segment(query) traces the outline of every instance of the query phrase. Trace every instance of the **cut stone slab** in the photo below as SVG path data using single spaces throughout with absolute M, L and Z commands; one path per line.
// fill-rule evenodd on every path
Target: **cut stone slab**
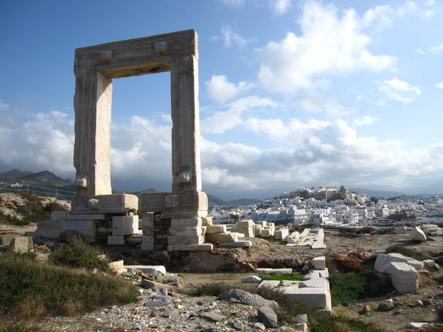
M 397 291 L 401 293 L 409 293 L 416 292 L 418 289 L 419 281 L 419 277 L 418 273 L 415 268 L 408 264 L 403 262 L 391 262 L 389 266 L 386 270 L 386 274 L 387 273 L 391 275 L 392 284 Z
M 250 247 L 252 246 L 252 242 L 250 241 L 238 241 L 234 242 L 220 243 L 220 246 L 223 247 Z
M 382 273 L 385 273 L 391 262 L 403 262 L 408 264 L 412 266 L 417 269 L 423 269 L 424 265 L 424 263 L 420 261 L 414 259 L 410 257 L 405 256 L 399 253 L 391 253 L 387 254 L 380 254 L 378 255 L 374 265 L 375 270 Z
M 137 233 L 139 220 L 138 215 L 133 215 L 135 216 L 113 216 L 112 219 L 112 235 L 117 236 L 132 235 Z
M 210 225 L 206 226 L 206 234 L 222 233 L 226 233 L 226 225 Z
M 290 268 L 280 268 L 276 269 L 268 268 L 257 268 L 257 273 L 262 274 L 269 274 L 273 273 L 278 274 L 292 274 L 292 269 Z
M 213 249 L 213 245 L 208 243 L 203 243 L 201 244 L 181 245 L 171 245 L 167 247 L 167 251 L 210 251 Z
M 326 247 L 327 246 L 323 243 L 315 243 L 311 245 L 311 249 L 325 249 Z
M 300 288 L 296 286 L 290 287 L 283 287 L 281 291 L 291 299 L 295 301 L 307 304 L 309 307 L 330 310 L 332 309 L 331 299 L 331 295 L 329 290 L 324 288 L 316 288 L 310 287 Z
M 314 268 L 315 269 L 320 270 L 324 270 L 326 267 L 326 263 L 325 256 L 319 256 L 321 257 L 316 257 L 311 260 L 311 263 Z

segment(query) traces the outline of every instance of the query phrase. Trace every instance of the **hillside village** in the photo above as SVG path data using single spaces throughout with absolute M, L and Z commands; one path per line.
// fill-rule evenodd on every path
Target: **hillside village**
M 432 223 L 436 220 L 428 217 L 441 217 L 443 212 L 443 198 L 435 195 L 426 195 L 414 196 L 404 195 L 393 198 L 380 199 L 349 191 L 342 186 L 339 190 L 335 187 L 314 187 L 310 188 L 304 187 L 292 192 L 286 192 L 277 197 L 246 206 L 238 207 L 223 207 L 215 206 L 208 212 L 214 223 L 226 224 L 233 223 L 237 220 L 251 219 L 255 222 L 262 221 L 277 224 L 309 225 L 318 227 L 331 226 L 390 226 L 407 224 L 412 225 L 418 225 L 426 223 Z

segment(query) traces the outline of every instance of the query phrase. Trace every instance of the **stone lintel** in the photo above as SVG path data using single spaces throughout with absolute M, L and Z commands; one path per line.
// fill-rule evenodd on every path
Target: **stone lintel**
M 175 32 L 108 43 L 75 49 L 75 58 L 74 71 L 76 74 L 81 71 L 98 71 L 111 78 L 115 78 L 141 75 L 162 72 L 171 70 L 170 65 L 171 58 L 195 56 L 198 60 L 198 37 L 194 29 Z

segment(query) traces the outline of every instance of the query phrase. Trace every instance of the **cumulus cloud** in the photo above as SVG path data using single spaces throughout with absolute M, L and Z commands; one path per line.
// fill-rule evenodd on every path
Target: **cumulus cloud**
M 243 113 L 253 109 L 254 113 L 258 110 L 269 107 L 276 107 L 277 104 L 273 101 L 267 98 L 262 98 L 255 96 L 242 98 L 235 101 L 228 105 L 229 109 L 226 111 L 220 111 L 201 120 L 201 124 L 200 126 L 202 133 L 221 134 L 235 127 L 243 124 Z
M 362 125 L 373 123 L 377 118 L 366 116 L 353 121 L 354 129 L 344 120 L 322 121 L 312 119 L 304 121 L 294 118 L 286 120 L 261 117 L 256 110 L 264 107 L 277 108 L 277 103 L 262 98 L 252 97 L 241 99 L 230 105 L 225 118 L 232 118 L 232 112 L 238 112 L 238 126 L 248 135 L 260 135 L 275 143 L 276 148 L 267 148 L 241 143 L 230 143 L 220 144 L 205 138 L 205 131 L 201 140 L 201 154 L 203 189 L 208 193 L 228 198 L 238 198 L 243 196 L 265 198 L 272 193 L 277 194 L 303 185 L 340 183 L 364 186 L 399 189 L 410 187 L 419 181 L 424 185 L 442 182 L 443 169 L 443 143 L 420 149 L 406 149 L 400 141 L 391 140 L 381 141 L 374 137 L 361 137 L 356 129 Z M 113 123 L 111 159 L 111 175 L 114 188 L 118 190 L 140 190 L 152 187 L 169 192 L 172 180 L 171 171 L 171 124 L 139 116 L 133 116 L 122 122 Z M 73 177 L 72 157 L 74 140 L 73 125 L 67 114 L 57 111 L 50 111 L 33 115 L 31 119 L 20 122 L 2 111 L 0 125 L 0 170 L 5 171 L 16 168 L 34 171 L 50 170 L 63 177 Z M 210 117 L 208 123 L 217 122 Z
M 379 90 L 385 94 L 387 98 L 408 103 L 414 101 L 416 96 L 421 95 L 421 90 L 417 87 L 409 85 L 407 82 L 401 81 L 396 77 L 388 81 L 379 82 Z
M 67 119 L 67 114 L 53 110 L 42 113 L 30 114 L 26 120 L 22 122 L 17 120 L 5 113 L 0 113 L 0 154 L 2 157 L 0 163 L 0 170 L 6 171 L 15 168 L 21 168 L 25 170 L 37 171 L 48 170 L 55 172 L 61 176 L 72 176 L 73 172 L 73 164 L 72 159 L 74 135 L 73 128 L 73 121 Z
M 279 15 L 284 14 L 292 5 L 292 0 L 273 0 L 272 2 L 271 0 L 271 5 L 275 13 Z
M 367 49 L 372 40 L 370 36 L 363 31 L 370 22 L 376 21 L 376 16 L 382 21 L 386 10 L 373 11 L 370 15 L 366 13 L 366 18 L 360 18 L 354 9 L 345 10 L 340 18 L 337 8 L 331 4 L 324 6 L 319 3 L 311 1 L 304 6 L 303 13 L 300 23 L 303 35 L 299 37 L 290 31 L 284 40 L 277 42 L 271 42 L 265 47 L 259 50 L 262 61 L 258 76 L 263 86 L 268 90 L 286 93 L 293 93 L 303 89 L 310 89 L 323 88 L 328 85 L 323 76 L 338 76 L 348 74 L 362 69 L 378 71 L 394 67 L 395 59 L 387 55 L 374 55 Z
M 443 89 L 443 82 L 439 82 L 441 83 L 437 83 L 435 84 L 438 88 Z
M 443 160 L 443 144 L 436 145 L 428 149 L 405 150 L 402 142 L 393 140 L 381 141 L 374 137 L 359 137 L 358 132 L 342 120 L 328 121 L 309 120 L 305 122 L 295 119 L 285 123 L 279 119 L 257 119 L 251 119 L 250 130 L 265 133 L 270 139 L 283 143 L 279 149 L 261 149 L 241 144 L 219 144 L 203 140 L 202 146 L 202 166 L 204 189 L 214 192 L 227 193 L 228 189 L 241 188 L 242 193 L 250 192 L 255 197 L 261 193 L 265 195 L 273 190 L 277 193 L 306 184 L 349 183 L 354 185 L 384 188 L 407 188 L 423 177 L 423 171 L 434 176 L 426 184 L 430 185 L 437 179 L 442 179 L 441 173 L 442 167 L 440 162 L 435 162 L 432 155 L 438 160 Z M 365 117 L 360 120 L 360 124 L 369 124 L 377 119 L 369 117 Z
M 206 83 L 208 93 L 209 97 L 219 103 L 223 103 L 236 97 L 237 97 L 240 92 L 243 92 L 248 90 L 254 86 L 253 83 L 249 84 L 245 82 L 239 82 L 237 85 L 228 81 L 227 77 L 224 75 L 216 75 L 212 76 L 210 81 Z

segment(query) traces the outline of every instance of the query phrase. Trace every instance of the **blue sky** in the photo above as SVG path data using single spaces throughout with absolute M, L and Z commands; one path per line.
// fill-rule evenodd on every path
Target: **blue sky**
M 93 1 L 2 1 L 0 8 L 0 67 L 0 173 L 15 168 L 32 171 L 50 170 L 62 177 L 75 178 L 73 163 L 74 120 L 73 99 L 76 78 L 73 73 L 75 48 L 195 28 L 199 37 L 199 60 L 201 152 L 203 188 L 205 192 L 227 199 L 246 197 L 266 198 L 304 186 L 339 186 L 398 191 L 409 193 L 443 193 L 443 70 L 443 3 L 431 0 L 409 1 L 386 0 L 372 1 L 235 0 Z M 169 72 L 137 77 L 113 80 L 111 171 L 113 189 L 121 190 L 140 190 L 153 187 L 162 191 L 171 191 L 171 134 Z

